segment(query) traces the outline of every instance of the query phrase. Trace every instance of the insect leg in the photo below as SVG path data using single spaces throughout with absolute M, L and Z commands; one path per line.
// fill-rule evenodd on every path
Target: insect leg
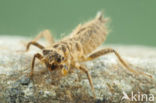
M 77 68 L 84 72 L 84 74 L 85 72 L 87 76 L 91 87 L 92 92 L 94 97 L 96 97 L 94 90 L 94 88 L 91 76 L 88 71 L 86 67 L 81 65 L 77 65 L 76 68 Z
M 26 47 L 26 51 L 28 51 L 30 47 L 30 45 L 33 45 L 41 49 L 45 49 L 43 48 L 45 47 L 40 44 L 34 41 L 32 41 L 28 43 Z
M 41 49 L 45 49 L 43 48 L 45 47 L 40 44 L 36 42 L 38 41 L 41 37 L 43 37 L 47 40 L 50 45 L 52 45 L 54 42 L 53 38 L 49 30 L 45 30 L 41 32 L 35 37 L 35 39 L 28 43 L 26 48 L 26 52 L 27 50 L 28 52 L 30 45 L 34 45 Z
M 36 53 L 33 58 L 32 62 L 31 67 L 30 77 L 32 78 L 33 77 L 34 67 L 36 58 L 40 60 L 44 57 L 40 54 L 38 53 Z
M 135 73 L 136 74 L 141 74 L 145 76 L 147 76 L 151 78 L 151 75 L 149 75 L 143 72 L 138 72 L 128 66 L 128 65 L 121 57 L 118 53 L 118 51 L 117 53 L 114 49 L 110 48 L 105 48 L 107 49 L 103 49 L 96 52 L 90 55 L 88 56 L 90 57 L 85 58 L 87 59 L 83 61 L 89 61 L 97 58 L 98 57 L 103 56 L 101 55 L 105 55 L 109 53 L 114 53 L 117 57 L 121 63 L 122 65 L 123 63 L 123 66 L 131 72 Z
M 47 40 L 50 45 L 52 45 L 54 42 L 54 40 L 52 36 L 50 31 L 49 30 L 45 30 L 41 32 L 35 37 L 36 38 L 32 41 L 37 41 L 41 38 L 43 37 Z

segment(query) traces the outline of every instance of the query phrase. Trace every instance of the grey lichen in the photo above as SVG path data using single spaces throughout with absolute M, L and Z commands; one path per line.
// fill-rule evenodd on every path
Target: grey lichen
M 84 63 L 87 67 L 92 77 L 96 95 L 96 100 L 92 95 L 91 89 L 86 75 L 78 70 L 76 70 L 67 75 L 68 76 L 61 77 L 56 73 L 52 73 L 48 72 L 44 74 L 34 76 L 33 80 L 29 78 L 28 73 L 29 75 L 31 65 L 31 61 L 33 54 L 37 52 L 42 52 L 35 48 L 31 48 L 30 52 L 22 52 L 22 50 L 25 50 L 25 47 L 21 41 L 29 41 L 26 39 L 22 38 L 18 38 L 0 37 L 0 79 L 0 103 L 87 103 L 120 103 L 118 102 L 124 103 L 131 102 L 131 100 L 125 99 L 126 100 L 121 100 L 123 96 L 123 92 L 127 94 L 130 98 L 132 92 L 135 94 L 153 94 L 156 102 L 156 48 L 150 48 L 138 46 L 122 46 L 118 45 L 118 46 L 109 45 L 109 47 L 115 48 L 123 58 L 125 60 L 126 60 L 131 67 L 138 71 L 142 71 L 149 74 L 153 77 L 152 79 L 141 75 L 136 76 L 135 74 L 131 73 L 124 68 L 122 66 L 117 59 L 113 54 L 106 55 L 92 61 Z M 44 65 L 39 62 L 39 60 L 35 66 L 35 70 L 46 69 Z

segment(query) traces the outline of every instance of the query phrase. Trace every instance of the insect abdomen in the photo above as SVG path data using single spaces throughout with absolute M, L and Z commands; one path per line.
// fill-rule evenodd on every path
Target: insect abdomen
M 75 39 L 75 40 L 80 42 L 83 47 L 82 46 L 84 53 L 84 54 L 88 54 L 90 53 L 98 47 L 103 43 L 106 37 L 106 36 L 108 33 L 107 27 L 105 25 L 108 20 L 108 19 L 103 18 L 101 11 L 97 16 L 96 18 L 91 21 L 88 21 L 90 22 L 83 24 L 85 25 L 79 25 L 75 31 L 74 30 L 71 36 Z

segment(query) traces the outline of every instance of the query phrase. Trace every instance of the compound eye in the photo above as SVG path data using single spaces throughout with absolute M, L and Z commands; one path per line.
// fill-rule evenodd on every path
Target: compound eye
M 57 62 L 60 63 L 61 62 L 61 58 L 57 58 Z

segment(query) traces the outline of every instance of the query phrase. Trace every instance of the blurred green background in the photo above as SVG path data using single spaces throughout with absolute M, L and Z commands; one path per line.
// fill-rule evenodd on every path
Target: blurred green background
M 29 37 L 29 36 L 33 37 L 42 30 L 46 29 L 50 29 L 55 36 L 55 38 L 60 38 L 62 33 L 69 34 L 78 24 L 89 20 L 94 17 L 99 10 L 104 10 L 105 16 L 111 18 L 110 28 L 112 31 L 108 37 L 105 43 L 122 44 L 128 45 L 126 44 L 135 45 L 133 44 L 141 45 L 156 46 L 156 0 L 0 0 L 0 35 L 16 35 L 25 36 Z

